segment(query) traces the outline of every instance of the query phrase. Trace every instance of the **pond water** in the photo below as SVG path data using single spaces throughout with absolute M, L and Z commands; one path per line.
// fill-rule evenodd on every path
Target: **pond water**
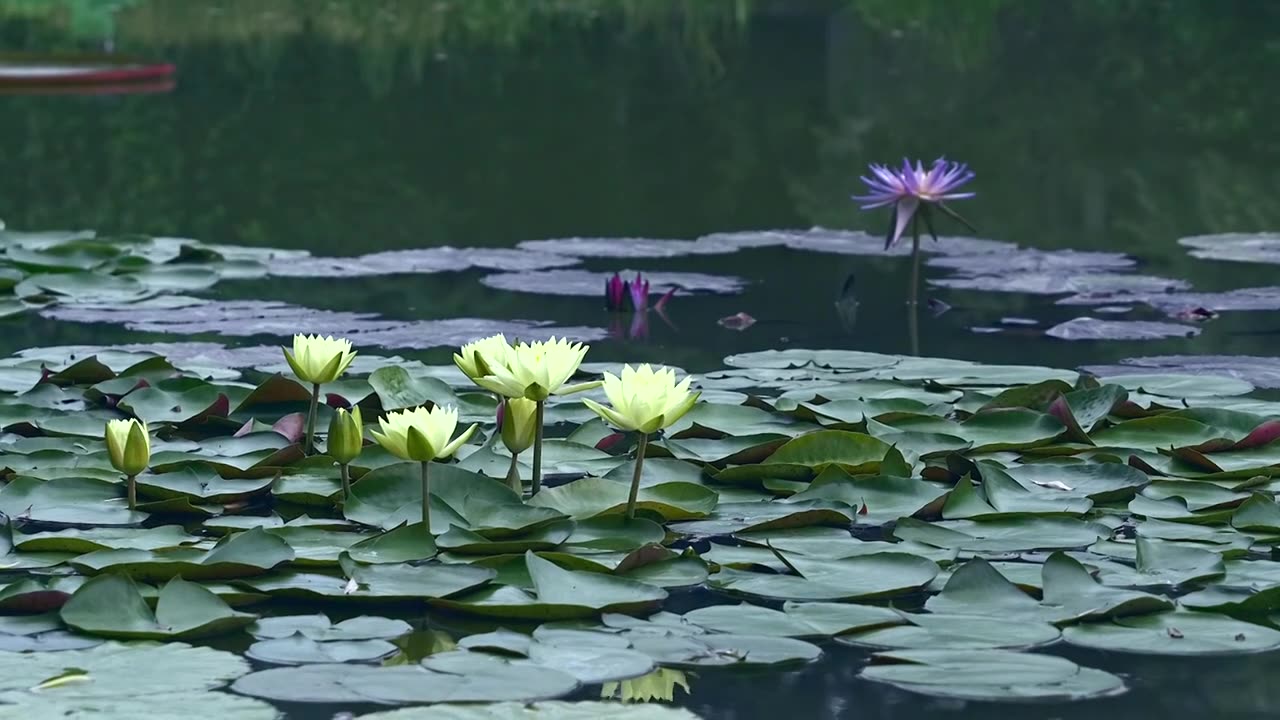
M 1279 386 L 1280 285 L 1273 264 L 1196 258 L 1178 239 L 1280 230 L 1280 137 L 1274 131 L 1277 95 L 1265 91 L 1280 64 L 1280 6 L 1214 0 L 1150 3 L 707 0 L 578 3 L 373 0 L 316 3 L 259 0 L 114 0 L 102 3 L 0 2 L 0 37 L 6 50 L 101 51 L 176 64 L 176 83 L 136 94 L 0 95 L 0 217 L 14 230 L 96 229 L 99 233 L 186 237 L 212 243 L 306 251 L 320 258 L 446 247 L 510 249 L 529 241 L 629 237 L 595 247 L 630 249 L 636 257 L 595 257 L 582 243 L 530 243 L 566 268 L 491 278 L 501 271 L 520 271 L 528 255 L 386 255 L 376 275 L 330 277 L 293 257 L 271 261 L 279 276 L 226 281 L 186 294 L 243 305 L 223 322 L 31 312 L 0 321 L 0 355 L 35 346 L 200 341 L 274 346 L 292 332 L 262 332 L 260 302 L 364 315 L 359 321 L 298 312 L 356 330 L 380 321 L 396 326 L 373 351 L 445 363 L 455 340 L 439 348 L 424 333 L 523 319 L 562 328 L 585 328 L 596 338 L 590 359 L 667 362 L 693 371 L 721 368 L 722 357 L 771 347 L 836 348 L 1069 368 L 1115 365 L 1136 356 L 1253 356 L 1219 364 Z M 856 678 L 865 651 L 832 645 L 823 661 L 786 673 L 706 673 L 677 702 L 708 718 L 1264 717 L 1279 704 L 1276 654 L 1219 660 L 1136 659 L 1070 649 L 1065 654 L 1088 666 L 1121 674 L 1132 688 L 1124 696 L 1052 707 L 935 701 Z M 866 163 L 943 155 L 972 164 L 977 198 L 963 202 L 980 238 L 1022 247 L 981 255 L 945 236 L 925 264 L 926 296 L 914 340 L 905 304 L 909 259 L 876 251 L 886 218 L 860 212 L 850 198 Z M 602 309 L 605 275 L 615 272 L 698 273 L 669 279 L 692 289 L 634 329 Z M 1162 332 L 1162 339 L 1061 339 L 1045 331 L 1081 317 L 1116 323 L 1101 333 Z M 365 708 L 289 706 L 290 718 Z M 673 595 L 674 608 L 694 607 L 706 599 L 691 593 Z M 742 312 L 756 321 L 744 330 L 718 322 Z M 1219 315 L 1202 323 L 1185 312 L 1206 307 Z M 1253 287 L 1252 304 L 1221 294 Z M 1053 334 L 1100 331 L 1095 320 Z M 949 223 L 943 236 L 975 235 Z

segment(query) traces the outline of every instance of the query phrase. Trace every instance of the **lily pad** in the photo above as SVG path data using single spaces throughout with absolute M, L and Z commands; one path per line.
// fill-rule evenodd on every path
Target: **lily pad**
M 437 600 L 435 605 L 454 611 L 491 616 L 543 620 L 597 615 L 603 612 L 636 613 L 655 607 L 668 596 L 665 590 L 637 581 L 594 572 L 567 570 L 530 552 L 525 552 L 525 561 L 532 584 L 532 593 L 510 586 L 492 586 L 457 598 Z
M 147 514 L 129 510 L 123 498 L 123 485 L 88 478 L 66 477 L 45 481 L 19 476 L 0 489 L 0 512 L 15 520 L 26 520 L 64 526 L 121 526 L 136 525 L 147 518 Z
M 75 567 L 82 572 L 93 574 L 108 572 L 124 573 L 141 580 L 159 580 L 181 576 L 185 578 L 204 580 L 239 578 L 262 574 L 279 565 L 294 560 L 294 551 L 286 542 L 259 527 L 229 536 L 209 550 L 190 548 L 163 548 L 155 551 L 134 549 L 100 550 L 80 556 L 73 561 Z
M 188 639 L 221 634 L 246 626 L 256 619 L 255 615 L 237 612 L 211 592 L 196 584 L 175 577 L 161 589 L 154 613 L 150 608 L 133 582 L 126 576 L 108 574 L 90 580 L 80 587 L 60 611 L 61 618 L 69 627 L 89 634 L 115 638 L 136 639 Z
M 407 709 L 377 712 L 362 717 L 372 720 L 460 720 L 544 720 L 551 717 L 560 720 L 595 720 L 606 716 L 614 720 L 697 720 L 697 716 L 685 709 L 644 703 L 632 705 L 609 702 L 580 701 L 576 702 L 547 701 L 529 704 L 519 703 L 499 703 L 480 705 L 458 705 L 434 707 L 430 709 Z
M 938 572 L 937 564 L 914 555 L 887 552 L 836 560 L 817 559 L 794 555 L 782 557 L 796 574 L 769 574 L 723 568 L 709 579 L 709 584 L 716 589 L 758 597 L 792 600 L 840 600 L 845 601 L 889 597 L 919 590 L 928 584 Z
M 1109 623 L 1090 623 L 1067 628 L 1062 637 L 1071 644 L 1097 649 L 1124 653 L 1166 655 L 1225 655 L 1264 652 L 1280 648 L 1280 631 L 1214 614 L 1176 611 L 1150 615 L 1120 618 Z
M 999 701 L 1055 700 L 1066 701 L 1119 694 L 1125 690 L 1124 682 L 1117 676 L 1098 670 L 1081 667 L 1067 659 L 1048 655 L 1018 653 L 1001 650 L 940 650 L 914 649 L 878 653 L 859 676 L 870 681 L 886 683 L 902 689 L 926 695 L 974 700 Z
M 264 640 L 253 643 L 246 651 L 246 656 L 257 661 L 278 665 L 301 665 L 315 663 L 370 663 L 377 662 L 397 652 L 397 646 L 384 640 L 349 640 L 321 642 L 304 636 Z
M 569 517 L 585 519 L 604 515 L 621 513 L 628 506 L 629 484 L 603 478 L 585 478 L 557 487 L 544 489 L 529 500 L 532 506 L 551 509 Z M 669 520 L 682 520 L 703 518 L 714 510 L 719 496 L 713 491 L 700 485 L 676 482 L 645 486 L 640 489 L 635 507 L 654 512 Z
M 278 701 L 324 703 L 381 703 L 385 704 L 455 702 L 531 701 L 566 695 L 578 686 L 577 680 L 565 673 L 540 666 L 525 660 L 508 660 L 476 653 L 463 653 L 435 663 L 430 656 L 422 664 L 380 667 L 340 664 L 315 664 L 259 671 L 239 678 L 232 686 L 234 692 Z

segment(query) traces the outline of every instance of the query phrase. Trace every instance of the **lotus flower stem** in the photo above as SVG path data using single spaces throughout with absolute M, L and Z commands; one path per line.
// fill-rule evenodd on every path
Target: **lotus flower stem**
M 421 465 L 422 509 L 421 507 L 424 527 L 428 534 L 431 534 L 430 509 L 430 494 L 429 461 L 422 461 Z
M 910 294 L 908 301 L 908 322 L 910 349 L 912 356 L 919 356 L 919 292 L 921 257 L 918 226 L 918 215 L 912 219 L 912 270 Z
M 127 486 L 127 492 L 128 508 L 131 510 L 135 510 L 137 505 L 136 488 L 136 475 L 129 475 L 126 482 Z
M 511 459 L 507 476 L 508 483 L 512 490 L 519 496 L 523 497 L 523 487 L 519 472 L 518 459 L 518 453 L 513 453 Z
M 917 216 L 913 218 L 911 223 L 912 235 L 912 270 L 909 303 L 913 305 L 918 304 L 921 257 Z
M 533 447 L 533 464 L 531 484 L 531 495 L 535 495 L 541 490 L 542 470 L 542 452 L 544 429 L 544 421 L 545 401 L 537 401 L 536 405 L 535 426 L 535 439 Z
M 309 454 L 313 453 L 315 448 L 314 442 L 318 411 L 319 396 L 321 387 L 319 383 L 313 383 L 313 389 L 308 419 L 307 434 L 306 443 L 304 447 L 304 453 Z
M 635 466 L 625 516 L 629 521 L 634 517 L 642 473 L 643 462 L 648 440 L 648 433 L 638 433 L 638 442 L 636 452 Z
M 340 464 L 339 463 L 342 491 L 341 497 L 344 504 L 348 499 L 350 495 L 350 475 L 349 464 L 344 463 Z

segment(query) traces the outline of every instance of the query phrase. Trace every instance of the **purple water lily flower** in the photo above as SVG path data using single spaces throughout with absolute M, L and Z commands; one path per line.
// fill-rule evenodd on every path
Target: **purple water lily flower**
M 612 277 L 606 280 L 605 289 L 605 306 L 607 311 L 614 312 L 622 311 L 624 308 L 624 302 L 629 292 L 629 284 L 622 280 L 619 274 L 615 273 Z
M 635 312 L 643 312 L 647 310 L 650 285 L 649 281 L 644 279 L 639 272 L 629 286 L 629 291 L 631 300 L 632 308 Z
M 886 250 L 899 240 L 908 226 L 918 215 L 923 219 L 930 234 L 937 240 L 929 210 L 934 206 L 971 229 L 971 225 L 946 205 L 944 201 L 972 198 L 977 193 L 956 191 L 976 176 L 966 164 L 951 162 L 939 157 L 927 171 L 919 160 L 914 166 L 905 158 L 901 169 L 893 169 L 884 165 L 873 164 L 869 166 L 871 176 L 860 177 L 868 188 L 868 194 L 863 196 L 853 195 L 852 199 L 863 204 L 861 209 L 869 210 L 892 205 L 891 226 L 886 236 Z

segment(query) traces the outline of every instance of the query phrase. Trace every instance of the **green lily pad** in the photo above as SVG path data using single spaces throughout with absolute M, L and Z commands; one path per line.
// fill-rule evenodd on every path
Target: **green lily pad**
M 995 452 L 1009 450 L 1022 450 L 1048 444 L 1065 431 L 1065 426 L 1057 419 L 1047 414 L 1021 408 L 1008 408 L 979 413 L 960 423 L 930 416 L 918 416 L 896 420 L 890 425 L 897 430 L 934 433 L 957 437 L 972 444 L 974 452 Z
M 898 613 L 890 609 L 876 606 L 839 603 L 803 602 L 786 602 L 782 611 L 744 603 L 736 605 L 715 605 L 693 610 L 683 615 L 686 621 L 711 631 L 734 634 L 747 634 L 803 638 L 821 638 L 897 625 L 904 622 Z
M 1035 486 L 1061 492 L 1071 497 L 1086 497 L 1098 503 L 1126 499 L 1147 485 L 1150 481 L 1146 474 L 1129 466 L 1115 463 L 1094 464 L 1064 465 L 1040 464 L 1023 464 L 1007 467 L 1002 470 L 1023 486 Z
M 527 550 L 549 550 L 557 547 L 567 540 L 573 532 L 573 522 L 566 520 L 554 524 L 541 526 L 523 534 L 505 537 L 499 540 L 492 540 L 483 536 L 453 525 L 448 531 L 436 538 L 436 545 L 442 550 L 460 554 L 479 555 L 514 553 L 521 553 Z
M 152 551 L 131 549 L 94 551 L 72 560 L 73 568 L 89 574 L 108 572 L 124 573 L 141 580 L 160 580 L 181 576 L 185 578 L 204 580 L 239 578 L 262 574 L 277 566 L 294 559 L 294 550 L 284 541 L 259 527 L 226 537 L 210 550 L 191 548 L 164 548 Z
M 256 619 L 255 615 L 237 612 L 211 592 L 196 584 L 177 578 L 171 580 L 161 589 L 155 611 L 151 610 L 134 583 L 126 576 L 108 574 L 90 580 L 80 587 L 60 611 L 61 618 L 69 627 L 89 634 L 115 638 L 136 639 L 188 639 L 221 634 L 246 626 Z
M 247 631 L 257 639 L 282 639 L 297 635 L 320 642 L 374 640 L 389 640 L 412 632 L 412 626 L 402 620 L 380 617 L 362 616 L 351 618 L 335 624 L 324 614 L 295 616 L 279 616 L 262 618 L 248 627 Z
M 605 612 L 632 613 L 654 608 L 668 596 L 665 590 L 638 581 L 586 571 L 567 570 L 530 552 L 526 552 L 525 561 L 532 584 L 532 592 L 509 586 L 494 585 L 460 597 L 436 600 L 433 604 L 443 608 L 465 613 L 514 618 L 543 620 L 593 616 Z
M 274 480 L 271 486 L 271 494 L 281 501 L 308 506 L 332 507 L 335 499 L 341 491 L 341 480 L 335 473 L 333 477 L 311 473 L 295 475 L 286 475 Z
M 536 507 L 547 508 L 576 519 L 584 519 L 623 512 L 627 505 L 630 488 L 628 484 L 602 478 L 589 477 L 556 487 L 544 489 L 530 499 L 529 504 Z M 715 509 L 718 499 L 716 492 L 702 486 L 689 483 L 664 483 L 640 488 L 636 507 L 654 512 L 669 520 L 685 520 L 705 517 Z
M 246 657 L 270 664 L 281 665 L 300 665 L 316 663 L 370 663 L 377 662 L 397 652 L 397 646 L 384 640 L 350 640 L 321 642 L 304 636 L 262 640 L 254 643 L 245 651 Z
M 452 653 L 438 662 L 429 657 L 420 665 L 380 667 L 340 664 L 315 664 L 259 671 L 239 678 L 231 689 L 245 695 L 286 702 L 399 704 L 404 703 L 530 701 L 562 696 L 574 690 L 579 684 L 571 675 L 524 660 L 509 660 L 479 653 Z
M 815 559 L 792 554 L 783 558 L 796 574 L 769 574 L 723 568 L 709 579 L 709 584 L 716 589 L 759 597 L 794 600 L 840 600 L 847 601 L 888 597 L 916 591 L 927 585 L 939 571 L 937 565 L 931 561 L 913 555 L 885 552 L 838 560 Z
M 444 529 L 453 525 L 490 537 L 516 534 L 564 519 L 564 515 L 552 509 L 528 506 L 504 483 L 448 465 L 434 464 L 431 469 L 432 527 Z M 354 484 L 343 512 L 348 519 L 367 525 L 389 529 L 406 522 L 417 523 L 421 521 L 421 487 L 419 463 L 399 463 L 371 471 Z
M 928 523 L 911 518 L 902 518 L 892 532 L 898 539 L 975 553 L 1002 553 L 1041 549 L 1067 549 L 1086 546 L 1100 538 L 1110 536 L 1110 530 L 1103 525 L 1067 518 L 1028 517 L 979 521 L 964 520 Z
M 975 615 L 915 614 L 903 613 L 906 624 L 858 632 L 840 637 L 839 642 L 860 647 L 947 650 L 1009 649 L 1022 650 L 1045 646 L 1060 640 L 1060 631 L 1050 623 Z
M 317 573 L 278 572 L 266 576 L 240 581 L 255 590 L 274 596 L 312 600 L 323 599 L 353 601 L 417 601 L 454 596 L 485 585 L 496 575 L 493 570 L 476 566 L 431 564 L 419 566 L 395 564 L 382 565 L 357 563 L 345 558 L 340 562 L 346 577 Z
M 187 467 L 173 472 L 141 475 L 138 479 L 138 491 L 141 496 L 160 499 L 187 498 L 200 503 L 228 503 L 242 501 L 249 497 L 267 492 L 273 483 L 271 478 L 227 480 L 208 468 Z
M 369 375 L 368 381 L 381 404 L 382 409 L 386 412 L 422 406 L 449 405 L 458 406 L 457 397 L 447 384 L 435 378 L 422 376 L 412 376 L 403 368 L 396 366 L 381 367 Z
M 1064 640 L 1074 645 L 1122 653 L 1165 655 L 1222 655 L 1264 652 L 1280 648 L 1280 631 L 1214 614 L 1176 611 L 1150 615 L 1120 618 L 1108 623 L 1090 623 L 1067 628 L 1063 634 Z
M 733 534 L 743 532 L 805 527 L 820 525 L 846 527 L 852 523 L 852 512 L 842 503 L 819 500 L 814 500 L 806 502 L 780 503 L 756 502 L 720 503 L 713 513 L 705 519 L 670 523 L 668 527 L 671 531 L 684 534 L 705 536 Z
M 1167 541 L 1149 540 L 1140 536 L 1135 541 L 1135 568 L 1131 571 L 1125 566 L 1113 567 L 1103 571 L 1099 578 L 1104 584 L 1122 586 L 1181 586 L 1191 584 L 1201 584 L 1222 577 L 1225 573 L 1225 564 L 1220 554 L 1212 550 Z
M 797 437 L 786 443 L 760 464 L 735 466 L 716 473 L 715 478 L 718 482 L 734 484 L 755 483 L 768 479 L 808 481 L 832 466 L 843 468 L 851 474 L 876 473 L 891 448 L 888 444 L 865 434 L 836 430 L 822 430 Z
M 814 479 L 807 489 L 791 497 L 789 501 L 801 503 L 811 500 L 838 501 L 858 510 L 857 524 L 881 525 L 926 511 L 946 495 L 948 490 L 935 484 L 917 479 L 877 475 L 852 476 L 841 468 L 833 467 L 824 471 Z
M 14 520 L 25 520 L 56 525 L 89 526 L 124 526 L 140 524 L 148 514 L 129 510 L 125 502 L 122 485 L 87 478 L 63 477 L 47 481 L 19 476 L 0 489 L 0 512 Z
M 377 712 L 361 717 L 370 720 L 544 720 L 549 717 L 558 720 L 595 720 L 606 716 L 613 720 L 697 720 L 697 716 L 685 709 L 644 703 L 631 705 L 614 702 L 600 702 L 586 701 L 574 702 L 548 701 L 529 704 L 519 703 L 500 703 L 480 705 L 458 705 L 434 707 L 429 709 L 417 708 Z
M 293 551 L 292 564 L 299 567 L 330 566 L 337 565 L 342 554 L 348 551 L 351 546 L 367 537 L 347 530 L 334 530 L 318 527 L 283 526 L 278 528 L 264 529 L 267 534 L 283 540 Z
M 151 528 L 108 528 L 70 529 L 37 533 L 15 533 L 13 539 L 15 549 L 27 552 L 61 552 L 81 554 L 110 549 L 128 549 L 151 550 L 179 547 L 200 542 L 201 538 L 188 534 L 181 525 L 165 525 Z
M 995 650 L 910 649 L 879 653 L 858 675 L 864 679 L 889 684 L 902 689 L 930 696 L 992 701 L 1075 700 L 1119 694 L 1125 690 L 1124 682 L 1117 676 L 1098 670 L 1081 667 L 1062 657 Z
M 102 712 L 105 717 L 152 717 L 174 720 L 194 714 L 241 720 L 269 720 L 277 715 L 275 709 L 250 699 L 210 691 L 249 671 L 248 662 L 232 653 L 178 643 L 148 644 L 107 642 L 89 649 L 42 653 L 0 652 L 0 717 L 15 718 L 91 717 Z M 165 688 L 158 692 L 153 681 L 157 677 L 165 677 Z
M 434 536 L 420 523 L 400 525 L 384 532 L 361 540 L 347 547 L 346 553 L 351 559 L 363 564 L 398 563 L 426 560 L 435 556 L 437 552 Z

